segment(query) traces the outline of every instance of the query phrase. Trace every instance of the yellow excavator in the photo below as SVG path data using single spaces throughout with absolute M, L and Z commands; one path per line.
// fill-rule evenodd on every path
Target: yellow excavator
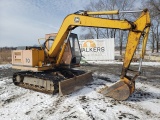
M 136 11 L 117 11 L 119 10 L 111 11 L 101 11 L 97 12 L 85 11 L 79 11 L 70 15 L 66 16 L 58 32 L 59 33 L 47 34 L 46 35 L 44 44 L 39 47 L 30 46 L 20 47 L 12 51 L 12 67 L 15 69 L 21 69 L 21 72 L 17 72 L 13 74 L 13 83 L 18 86 L 29 89 L 49 94 L 54 94 L 58 92 L 62 95 L 70 94 L 70 93 L 81 88 L 86 84 L 93 81 L 92 74 L 93 73 L 89 72 L 75 69 L 72 68 L 80 66 L 81 54 L 77 34 L 71 33 L 71 31 L 77 27 L 91 27 L 106 28 L 115 29 L 128 30 L 128 37 L 124 59 L 121 74 L 120 80 L 109 87 L 107 86 L 100 90 L 99 92 L 106 96 L 112 97 L 117 100 L 125 100 L 134 92 L 135 88 L 135 80 L 141 72 L 142 59 L 144 58 L 145 50 L 149 32 L 150 26 L 150 18 L 149 11 L 147 9 Z M 142 51 L 140 57 L 140 62 L 138 71 L 132 76 L 127 75 L 128 71 L 130 71 L 129 67 L 139 42 L 142 38 Z M 112 15 L 124 13 L 128 13 L 137 12 L 141 12 L 141 15 L 133 22 L 128 20 L 110 19 L 95 17 L 98 15 Z

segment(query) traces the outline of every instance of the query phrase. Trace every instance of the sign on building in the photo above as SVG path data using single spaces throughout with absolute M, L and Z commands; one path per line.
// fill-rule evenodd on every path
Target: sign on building
M 93 39 L 83 40 L 79 40 L 81 50 L 82 54 L 83 57 L 84 55 L 84 58 L 82 59 L 89 60 L 114 60 L 114 38 L 110 38 L 108 39 Z

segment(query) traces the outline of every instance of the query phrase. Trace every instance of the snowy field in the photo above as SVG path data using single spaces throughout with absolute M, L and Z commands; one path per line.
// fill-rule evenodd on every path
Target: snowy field
M 41 93 L 29 90 L 15 86 L 12 82 L 11 76 L 1 77 L 0 80 L 0 120 L 122 120 L 160 120 L 160 88 L 146 83 L 136 82 L 136 91 L 128 100 L 124 101 L 117 101 L 109 97 L 105 97 L 97 92 L 101 88 L 105 85 L 110 85 L 120 77 L 118 75 L 104 73 L 100 75 L 112 79 L 110 80 L 105 80 L 99 79 L 95 76 L 100 73 L 94 72 L 94 81 L 91 83 L 85 86 L 80 90 L 68 95 L 61 97 L 58 94 L 54 95 L 48 95 Z M 1 72 L 6 69 L 10 69 L 11 65 L 0 65 Z M 156 67 L 160 67 L 157 64 Z
M 88 63 L 93 64 L 123 64 L 123 62 L 111 61 L 87 61 Z M 142 65 L 147 66 L 153 66 L 160 67 L 160 62 L 142 62 Z M 131 65 L 139 65 L 139 62 L 132 62 Z

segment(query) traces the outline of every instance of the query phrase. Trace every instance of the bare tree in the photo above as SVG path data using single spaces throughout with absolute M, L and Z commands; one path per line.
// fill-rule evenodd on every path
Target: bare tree
M 152 52 L 154 52 L 155 46 L 155 42 L 156 44 L 156 52 L 159 52 L 159 48 L 160 34 L 160 0 L 147 0 L 145 4 L 141 4 L 144 6 L 147 6 L 150 11 L 151 16 L 151 20 L 152 24 L 150 35 L 152 36 L 150 38 L 152 39 L 150 40 L 152 45 L 151 44 L 152 48 Z
M 89 32 L 85 34 L 81 34 L 79 37 L 79 39 L 83 40 L 86 39 L 94 39 L 94 37 L 92 31 Z M 90 29 L 89 28 L 89 30 L 90 30 Z
M 98 1 L 92 1 L 86 6 L 85 10 L 90 11 L 97 11 L 114 10 L 121 10 L 119 11 L 132 10 L 134 8 L 134 4 L 136 0 L 100 0 Z M 119 44 L 120 50 L 120 54 L 122 54 L 123 43 L 125 42 L 124 38 L 126 38 L 126 32 L 120 30 L 112 29 L 96 28 L 86 28 L 85 30 L 87 34 L 90 32 L 92 32 L 93 36 L 98 39 L 99 38 L 119 38 Z M 95 16 L 98 17 L 109 19 L 129 19 L 130 21 L 131 17 L 131 14 L 127 14 L 123 13 L 124 14 L 114 15 L 105 15 L 105 16 L 103 15 Z
M 151 44 L 152 54 L 154 52 L 155 48 L 155 27 L 152 25 L 150 29 L 151 33 L 150 31 L 150 38 L 152 39 L 149 39 L 149 40 Z

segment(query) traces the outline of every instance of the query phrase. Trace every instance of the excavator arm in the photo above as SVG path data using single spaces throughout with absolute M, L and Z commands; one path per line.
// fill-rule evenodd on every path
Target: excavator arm
M 109 96 L 115 99 L 120 100 L 124 100 L 126 99 L 134 92 L 135 88 L 135 79 L 140 75 L 141 71 L 142 60 L 144 57 L 146 45 L 148 38 L 150 26 L 150 18 L 149 13 L 147 9 L 145 9 L 142 13 L 140 17 L 134 22 L 134 25 L 136 25 L 135 29 L 129 30 L 128 38 L 126 46 L 126 48 L 123 65 L 120 79 L 119 81 L 108 88 L 108 87 L 103 88 L 100 92 L 101 93 L 105 95 L 105 96 Z M 140 58 L 139 68 L 138 71 L 130 70 L 129 67 L 132 60 L 133 56 L 140 41 L 140 39 L 142 36 L 142 50 Z M 131 77 L 132 76 L 128 76 L 127 73 L 129 71 L 131 71 L 135 73 L 135 75 Z

